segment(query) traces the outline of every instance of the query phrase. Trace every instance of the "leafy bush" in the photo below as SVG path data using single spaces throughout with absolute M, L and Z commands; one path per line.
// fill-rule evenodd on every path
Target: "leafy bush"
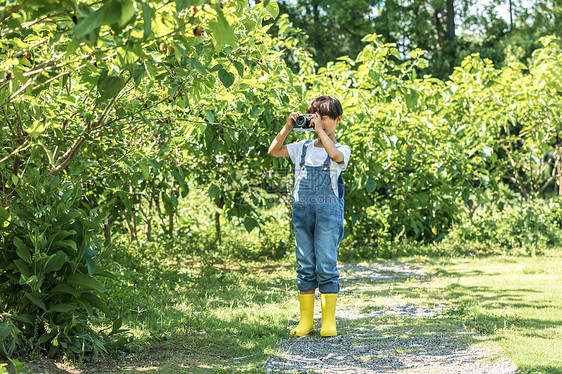
M 476 209 L 471 217 L 468 213 L 461 217 L 461 222 L 453 227 L 442 243 L 458 246 L 461 253 L 466 251 L 463 246 L 469 247 L 475 243 L 493 243 L 495 247 L 503 252 L 521 252 L 532 255 L 542 253 L 545 249 L 562 243 L 560 232 L 562 225 L 562 199 L 558 198 L 547 200 L 540 198 L 532 198 L 525 200 L 512 200 L 508 202 L 501 200 L 489 203 Z
M 546 249 L 562 244 L 562 237 L 560 233 L 562 226 L 562 198 L 558 197 L 547 199 L 539 197 L 524 198 L 504 184 L 500 183 L 493 188 L 481 191 L 473 190 L 464 201 L 465 208 L 458 209 L 459 213 L 451 227 L 446 232 L 441 226 L 435 233 L 435 241 L 429 243 L 413 239 L 403 232 L 396 234 L 391 229 L 396 226 L 391 220 L 393 216 L 386 205 L 366 207 L 362 218 L 353 225 L 349 234 L 340 246 L 340 258 L 344 260 L 355 260 L 381 258 L 391 258 L 412 255 L 448 256 L 474 254 L 494 254 L 503 253 L 532 255 L 541 253 Z M 407 224 L 406 216 L 402 224 Z
M 0 208 L 0 229 L 2 233 L 0 244 L 0 355 L 10 356 L 15 352 L 45 352 L 51 356 L 56 355 L 60 349 L 80 355 L 86 351 L 105 352 L 103 337 L 110 334 L 96 334 L 88 321 L 95 316 L 95 308 L 108 315 L 109 310 L 105 302 L 99 296 L 106 291 L 99 278 L 113 277 L 100 262 L 102 243 L 99 235 L 102 218 L 95 211 L 80 203 L 81 189 L 57 178 L 47 182 L 36 176 L 26 185 L 16 189 L 16 195 L 8 209 Z M 116 323 L 111 333 L 116 333 L 120 326 Z

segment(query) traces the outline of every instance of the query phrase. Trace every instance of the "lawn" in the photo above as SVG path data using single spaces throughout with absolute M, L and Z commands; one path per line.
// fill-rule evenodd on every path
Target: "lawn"
M 148 371 L 198 373 L 237 370 L 258 372 L 269 355 L 273 353 L 280 339 L 287 337 L 290 326 L 298 321 L 298 308 L 294 280 L 295 263 L 290 255 L 284 259 L 265 263 L 197 258 L 177 252 L 172 253 L 153 248 L 144 250 L 134 249 L 122 252 L 115 265 L 120 281 L 109 286 L 114 306 L 123 316 L 129 342 L 108 358 L 66 362 L 66 368 L 96 372 L 124 369 Z M 361 285 L 343 284 L 354 292 L 341 296 L 341 308 L 352 307 L 362 311 L 386 307 L 393 303 L 411 303 L 415 305 L 448 305 L 440 319 L 385 319 L 385 323 L 395 324 L 409 334 L 431 334 L 438 329 L 454 330 L 462 328 L 482 335 L 478 340 L 462 338 L 470 344 L 490 343 L 501 347 L 505 355 L 515 362 L 521 372 L 562 373 L 562 257 L 554 251 L 540 257 L 518 257 L 498 256 L 478 258 L 444 258 L 410 257 L 384 262 L 398 262 L 421 268 L 427 278 L 403 278 Z M 42 359 L 34 358 L 30 368 L 41 364 Z M 378 262 L 360 264 L 377 267 Z
M 505 352 L 517 365 L 520 370 L 554 373 L 562 372 L 562 257 L 553 252 L 549 255 L 538 257 L 500 257 L 436 260 L 424 261 L 437 275 L 427 286 L 428 294 L 458 305 L 457 311 L 463 323 L 472 330 L 482 333 L 491 339 L 498 341 Z

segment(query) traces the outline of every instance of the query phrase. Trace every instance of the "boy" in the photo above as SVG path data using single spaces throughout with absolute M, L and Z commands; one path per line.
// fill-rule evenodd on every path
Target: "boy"
M 342 173 L 346 168 L 351 152 L 349 147 L 340 145 L 335 138 L 336 125 L 341 121 L 343 112 L 341 104 L 336 98 L 329 96 L 320 96 L 312 101 L 307 108 L 307 113 L 317 115 L 310 120 L 318 136 L 316 140 L 304 140 L 297 143 L 283 145 L 284 140 L 295 124 L 296 119 L 300 112 L 290 114 L 284 127 L 272 142 L 268 152 L 272 157 L 290 157 L 295 164 L 295 186 L 293 192 L 293 221 L 295 236 L 295 251 L 298 264 L 297 273 L 300 307 L 300 321 L 297 327 L 291 331 L 291 335 L 304 336 L 314 331 L 313 321 L 315 290 L 318 286 L 321 295 L 322 317 L 321 337 L 337 336 L 335 317 L 336 302 L 339 289 L 339 273 L 337 269 L 337 248 L 343 236 L 344 187 Z

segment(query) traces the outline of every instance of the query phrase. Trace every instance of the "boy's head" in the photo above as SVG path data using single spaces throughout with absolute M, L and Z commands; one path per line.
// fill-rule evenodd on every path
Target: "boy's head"
M 320 117 L 327 116 L 332 119 L 335 120 L 342 116 L 343 112 L 342 106 L 338 99 L 332 96 L 319 96 L 310 103 L 306 111 L 307 114 L 317 113 Z

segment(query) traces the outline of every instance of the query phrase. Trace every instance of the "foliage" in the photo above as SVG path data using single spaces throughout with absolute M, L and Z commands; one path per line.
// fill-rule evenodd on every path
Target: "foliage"
M 504 253 L 542 254 L 545 249 L 560 246 L 562 239 L 560 232 L 562 225 L 562 203 L 560 197 L 547 200 L 535 197 L 526 199 L 515 196 L 508 198 L 500 193 L 488 193 L 481 197 L 477 208 L 469 214 L 464 214 L 444 239 L 443 245 L 451 245 L 457 248 L 460 253 L 466 253 L 469 248 L 480 243 L 482 248 L 487 248 L 488 254 L 494 249 L 487 243 L 491 243 Z
M 222 116 L 221 103 L 231 100 L 227 91 L 239 75 L 246 78 L 244 85 L 254 85 L 276 61 L 276 54 L 270 54 L 272 38 L 269 44 L 261 44 L 262 20 L 276 16 L 278 11 L 275 3 L 248 11 L 243 1 L 219 3 L 214 1 L 130 2 L 115 0 L 98 2 L 65 0 L 60 2 L 11 2 L 0 6 L 1 33 L 0 64 L 3 74 L 0 80 L 0 106 L 3 115 L 0 148 L 7 155 L 0 160 L 1 193 L 8 210 L 2 210 L 3 218 L 25 216 L 32 207 L 26 206 L 16 212 L 17 207 L 37 186 L 49 186 L 47 181 L 56 176 L 67 182 L 85 187 L 65 203 L 64 209 L 75 212 L 77 225 L 84 224 L 84 203 L 99 211 L 105 222 L 106 244 L 110 243 L 113 222 L 120 222 L 135 238 L 139 212 L 149 227 L 155 212 L 162 221 L 168 220 L 168 230 L 171 235 L 179 197 L 187 194 L 187 177 L 204 179 L 204 174 L 193 174 L 189 162 L 194 161 L 191 153 L 186 150 L 190 134 L 195 130 L 208 139 L 205 150 L 213 160 L 221 125 L 213 116 Z M 73 351 L 94 348 L 103 352 L 103 345 L 91 331 L 84 310 L 90 312 L 90 303 L 106 312 L 105 304 L 93 293 L 73 291 L 70 295 L 55 296 L 42 289 L 42 295 L 38 295 L 42 274 L 28 274 L 21 270 L 25 277 L 4 302 L 3 309 L 11 311 L 2 327 L 3 342 L 9 342 L 3 354 L 10 354 L 21 341 L 17 319 L 28 328 L 23 334 L 32 348 L 52 343 L 52 354 L 60 347 Z M 97 265 L 94 248 L 80 247 L 85 237 L 76 237 L 76 265 L 61 279 L 100 293 L 104 289 L 93 277 Z M 16 259 L 19 238 L 31 247 L 38 236 L 30 226 L 22 226 L 17 236 L 3 235 L 3 245 L 11 251 L 2 263 L 3 276 Z M 79 235 L 80 229 L 53 226 L 64 231 L 43 231 L 41 240 L 48 243 L 46 256 L 56 256 L 37 260 L 58 265 L 48 271 L 57 271 L 64 260 L 62 252 L 49 253 L 51 243 L 69 239 L 61 236 L 63 232 Z M 54 212 L 54 201 L 45 201 L 43 208 Z M 224 96 L 207 104 L 204 100 L 219 93 Z M 97 235 L 102 225 L 96 222 L 94 231 L 88 234 Z M 120 330 L 117 322 L 111 332 Z
M 95 314 L 94 307 L 109 316 L 107 304 L 99 296 L 107 291 L 101 282 L 101 278 L 112 276 L 100 262 L 101 243 L 99 229 L 103 217 L 98 216 L 98 210 L 77 204 L 81 192 L 79 188 L 74 188 L 68 183 L 55 178 L 50 181 L 42 181 L 38 175 L 26 184 L 26 189 L 17 189 L 18 199 L 13 200 L 9 213 L 2 207 L 3 229 L 0 256 L 2 267 L 0 274 L 0 310 L 2 317 L 0 321 L 0 349 L 2 354 L 8 356 L 17 351 L 46 352 L 52 357 L 60 348 L 76 354 L 86 351 L 105 352 L 104 343 L 90 325 L 89 320 Z M 116 325 L 113 334 L 120 328 Z
M 484 190 L 478 196 L 472 195 L 474 206 L 472 210 L 466 210 L 457 216 L 449 232 L 438 242 L 424 244 L 412 240 L 403 234 L 393 237 L 389 232 L 390 226 L 387 219 L 390 214 L 381 207 L 369 207 L 367 218 L 355 226 L 356 233 L 343 241 L 340 247 L 340 258 L 344 260 L 356 260 L 382 258 L 393 258 L 418 255 L 451 257 L 473 255 L 485 256 L 502 254 L 513 255 L 540 255 L 550 248 L 558 248 L 562 243 L 560 232 L 562 225 L 562 206 L 560 197 L 545 199 L 538 197 L 524 198 L 508 189 L 504 184 L 498 191 Z
M 16 359 L 9 359 L 9 361 L 13 366 L 13 367 L 12 371 L 17 374 L 24 374 L 29 372 L 28 369 L 28 365 L 24 364 L 23 364 Z M 7 364 L 0 364 L 0 374 L 7 374 L 11 372 L 5 368 L 9 365 Z

